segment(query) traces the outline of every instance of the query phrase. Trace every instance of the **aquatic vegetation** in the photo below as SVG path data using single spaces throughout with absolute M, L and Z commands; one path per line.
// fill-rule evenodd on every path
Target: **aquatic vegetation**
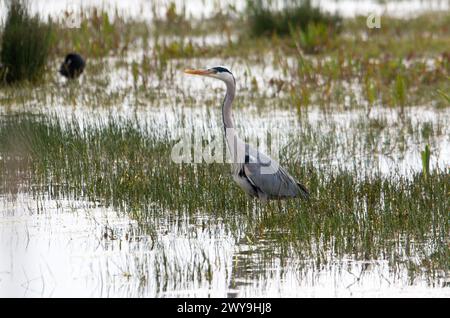
M 441 96 L 444 101 L 446 101 L 449 106 L 450 104 L 450 96 L 442 91 L 441 90 L 437 90 L 437 93 Z
M 343 20 L 340 34 L 333 32 L 324 23 L 309 23 L 304 29 L 291 27 L 287 37 L 265 37 L 249 38 L 241 31 L 245 29 L 244 17 L 218 12 L 211 18 L 204 21 L 189 19 L 190 27 L 166 27 L 178 24 L 173 21 L 187 21 L 184 11 L 169 5 L 165 15 L 156 19 L 153 24 L 135 20 L 124 20 L 117 11 L 113 17 L 101 10 L 87 9 L 80 12 L 81 28 L 67 29 L 59 22 L 54 24 L 57 41 L 51 51 L 53 57 L 59 59 L 69 51 L 77 50 L 89 59 L 89 71 L 98 80 L 97 72 L 100 58 L 114 57 L 118 63 L 129 68 L 131 74 L 148 88 L 155 74 L 158 80 L 171 77 L 178 66 L 182 68 L 191 63 L 180 59 L 217 58 L 232 59 L 241 63 L 255 63 L 265 68 L 270 67 L 284 76 L 264 79 L 267 85 L 284 83 L 277 89 L 280 94 L 289 95 L 296 106 L 300 100 L 303 105 L 315 104 L 324 109 L 352 105 L 399 107 L 402 113 L 405 107 L 432 103 L 437 107 L 449 106 L 444 93 L 450 89 L 448 78 L 450 70 L 447 52 L 448 35 L 445 31 L 446 14 L 422 15 L 404 22 L 406 26 L 399 29 L 399 19 L 384 17 L 388 22 L 377 34 L 367 30 L 365 22 L 359 18 Z M 421 26 L 429 22 L 436 35 L 432 37 L 423 32 Z M 421 38 L 427 45 L 415 44 L 410 39 Z M 55 73 L 47 74 L 50 83 L 54 80 Z M 395 33 L 396 45 L 390 44 Z M 386 45 L 390 47 L 389 54 L 385 54 Z M 134 55 L 141 50 L 146 53 Z M 222 38 L 218 35 L 223 33 L 227 34 Z
M 222 220 L 238 239 L 244 234 L 252 242 L 256 242 L 260 236 L 269 233 L 273 243 L 291 256 L 316 257 L 319 264 L 351 253 L 357 259 L 396 258 L 397 247 L 405 242 L 415 241 L 434 246 L 431 259 L 425 251 L 416 257 L 430 261 L 426 267 L 420 261 L 416 270 L 434 271 L 445 269 L 448 264 L 447 223 L 449 180 L 449 171 L 431 170 L 424 179 L 420 172 L 409 178 L 378 175 L 358 174 L 357 170 L 334 169 L 313 163 L 305 165 L 291 159 L 286 163 L 289 170 L 306 183 L 311 192 L 311 199 L 307 202 L 293 200 L 282 204 L 275 203 L 261 206 L 247 197 L 231 182 L 226 164 L 176 164 L 170 160 L 171 148 L 174 142 L 160 137 L 147 126 L 134 121 L 112 121 L 104 126 L 81 125 L 77 120 L 62 121 L 52 117 L 29 115 L 1 116 L 0 137 L 1 192 L 17 191 L 16 185 L 38 195 L 44 191 L 54 198 L 86 199 L 124 210 L 144 228 L 152 223 L 152 213 L 161 213 L 168 216 L 172 215 L 201 213 Z M 333 255 L 324 256 L 322 250 L 333 250 Z M 295 149 L 297 141 L 293 140 L 289 145 Z
M 369 105 L 373 105 L 380 101 L 383 106 L 398 107 L 402 113 L 405 107 L 432 102 L 440 103 L 440 99 L 436 99 L 436 93 L 430 87 L 449 86 L 447 78 L 450 69 L 445 67 L 436 69 L 427 67 L 420 61 L 412 62 L 406 67 L 396 58 L 379 60 L 370 58 L 366 56 L 356 56 L 351 53 L 340 53 L 336 56 L 321 56 L 311 59 L 302 52 L 299 39 L 297 45 L 297 68 L 288 67 L 282 57 L 276 63 L 290 74 L 290 80 L 293 84 L 300 83 L 303 88 L 308 87 L 310 91 L 315 92 L 315 97 L 317 103 L 327 108 L 344 104 L 344 97 L 356 93 L 358 98 L 362 99 Z M 438 63 L 440 57 L 431 58 L 430 63 Z M 282 89 L 287 90 L 291 85 L 285 85 Z M 442 107 L 446 106 L 442 99 Z M 300 89 L 294 90 L 299 93 Z
M 428 179 L 428 177 L 430 173 L 430 150 L 428 145 L 426 145 L 425 150 L 421 152 L 422 166 L 422 172 L 425 179 Z
M 272 8 L 270 0 L 269 2 L 258 0 L 256 1 L 247 1 L 247 11 L 249 27 L 249 33 L 253 36 L 270 36 L 274 34 L 281 35 L 289 35 L 292 29 L 299 29 L 308 32 L 307 28 L 313 28 L 312 25 L 320 25 L 320 28 L 325 27 L 329 27 L 337 30 L 342 19 L 337 14 L 333 15 L 327 14 L 321 11 L 318 7 L 314 7 L 309 0 L 291 0 L 283 2 L 283 7 L 279 10 Z
M 7 15 L 2 34 L 0 52 L 0 62 L 2 66 L 0 69 L 0 79 L 8 84 L 21 81 L 27 80 L 31 81 L 42 80 L 45 74 L 44 70 L 48 60 L 52 38 L 52 22 L 46 23 L 42 22 L 38 14 L 32 16 L 28 11 L 27 2 L 20 0 L 7 1 Z
M 57 41 L 51 48 L 49 65 L 58 64 L 67 52 L 77 50 L 88 59 L 88 67 L 78 83 L 64 83 L 49 66 L 42 81 L 3 86 L 0 94 L 0 202 L 10 214 L 8 202 L 25 198 L 34 207 L 24 213 L 54 216 L 54 209 L 45 207 L 46 202 L 66 207 L 77 221 L 94 210 L 109 211 L 124 218 L 127 226 L 105 224 L 89 227 L 90 235 L 123 256 L 115 270 L 89 269 L 89 275 L 106 282 L 110 275 L 127 286 L 124 295 L 179 295 L 180 289 L 197 292 L 200 285 L 208 297 L 219 279 L 227 292 L 253 296 L 265 289 L 267 280 L 292 283 L 299 280 L 313 286 L 324 273 L 342 282 L 342 275 L 357 267 L 356 284 L 361 283 L 366 270 L 389 286 L 424 285 L 426 290 L 447 284 L 449 263 L 449 171 L 448 167 L 449 101 L 448 13 L 436 12 L 405 19 L 383 16 L 383 28 L 369 31 L 362 17 L 339 20 L 338 32 L 327 21 L 289 25 L 282 9 L 255 2 L 281 31 L 262 31 L 261 36 L 249 36 L 248 19 L 241 11 L 219 9 L 206 18 L 188 17 L 183 5 L 171 1 L 161 10 L 154 9 L 154 20 L 124 19 L 120 12 L 111 13 L 101 9 L 80 9 L 80 29 L 67 29 L 62 21 L 52 22 Z M 240 135 L 255 138 L 272 128 L 280 134 L 280 163 L 312 191 L 309 202 L 292 200 L 261 205 L 247 197 L 231 180 L 228 163 L 176 163 L 171 160 L 172 147 L 185 137 L 192 141 L 201 132 L 203 147 L 222 135 L 219 106 L 224 88 L 211 84 L 208 94 L 180 76 L 181 69 L 225 64 L 236 75 L 239 92 L 235 107 L 236 125 Z M 286 1 L 288 7 L 301 3 Z
M 185 12 L 185 8 L 177 8 L 176 3 L 172 1 L 167 4 L 164 17 L 160 17 L 157 10 L 156 3 L 153 7 L 153 15 L 155 18 L 153 22 L 154 27 L 156 32 L 160 34 L 165 32 L 170 33 L 178 33 L 187 34 L 193 32 L 193 27 L 187 18 Z
M 329 41 L 330 35 L 327 26 L 321 23 L 314 24 L 310 22 L 305 29 L 299 31 L 299 36 L 300 46 L 305 52 L 310 54 L 313 53 L 317 53 L 320 51 L 322 51 Z
M 148 41 L 150 36 L 149 31 L 149 27 L 145 22 L 132 20 L 127 22 L 117 10 L 112 15 L 103 9 L 93 8 L 84 8 L 78 12 L 76 17 L 79 22 L 79 27 L 70 28 L 66 26 L 64 19 L 60 21 L 55 21 L 54 25 L 56 42 L 52 49 L 52 54 L 59 56 L 71 51 L 75 51 L 88 58 L 99 58 L 112 55 L 121 55 L 136 47 L 137 43 L 141 44 Z
M 401 113 L 403 113 L 405 105 L 406 105 L 406 86 L 404 77 L 400 74 L 398 74 L 395 81 L 394 96 L 395 103 L 400 107 L 401 111 Z

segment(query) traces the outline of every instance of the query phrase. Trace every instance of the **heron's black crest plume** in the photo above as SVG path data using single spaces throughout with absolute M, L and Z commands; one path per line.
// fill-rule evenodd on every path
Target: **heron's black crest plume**
M 223 67 L 214 67 L 213 70 L 214 70 L 218 73 L 226 72 L 232 74 L 229 70 Z

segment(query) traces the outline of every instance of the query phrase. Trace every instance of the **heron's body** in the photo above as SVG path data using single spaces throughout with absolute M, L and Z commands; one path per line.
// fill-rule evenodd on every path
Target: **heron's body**
M 273 173 L 261 172 L 261 164 L 257 159 L 252 156 L 249 157 L 249 162 L 242 164 L 234 164 L 232 174 L 235 181 L 246 193 L 252 197 L 255 197 L 263 201 L 271 200 L 284 199 L 298 197 L 308 198 L 309 194 L 306 188 L 287 173 L 285 169 L 284 169 L 271 159 L 260 152 L 258 152 L 259 158 L 266 157 L 266 159 L 271 160 L 271 164 L 278 168 L 270 168 L 270 165 L 266 165 L 266 168 L 271 169 Z
M 234 77 L 227 69 L 220 67 L 217 67 L 203 71 L 187 70 L 185 73 L 203 75 L 219 79 L 225 82 L 227 89 L 222 108 L 222 118 L 224 127 L 224 131 L 229 151 L 233 162 L 232 167 L 232 175 L 234 180 L 242 190 L 252 197 L 257 198 L 263 201 L 284 199 L 297 197 L 308 198 L 309 194 L 306 188 L 295 179 L 273 159 L 244 142 L 239 138 L 234 128 L 234 124 L 232 116 L 232 103 L 234 99 L 236 86 Z

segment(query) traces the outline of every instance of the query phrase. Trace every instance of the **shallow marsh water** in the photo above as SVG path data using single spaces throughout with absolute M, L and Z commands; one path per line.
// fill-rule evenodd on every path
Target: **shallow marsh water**
M 20 164 L 11 176 L 0 174 L 0 296 L 43 297 L 301 297 L 343 297 L 347 296 L 376 297 L 450 297 L 448 268 L 424 264 L 448 243 L 448 235 L 424 236 L 422 240 L 413 240 L 401 231 L 394 235 L 392 255 L 379 254 L 360 258 L 365 251 L 341 254 L 334 250 L 334 237 L 320 237 L 307 243 L 310 253 L 299 253 L 299 245 L 283 245 L 279 242 L 285 231 L 282 226 L 247 234 L 244 225 L 264 216 L 249 216 L 255 206 L 247 204 L 245 211 L 231 211 L 230 215 L 208 210 L 209 202 L 192 210 L 188 202 L 178 202 L 179 209 L 172 211 L 152 202 L 125 210 L 100 198 L 89 198 L 70 191 L 54 191 L 61 184 L 52 184 L 53 180 L 37 184 L 33 176 L 42 172 L 21 171 Z M 295 165 L 313 166 L 324 171 L 351 171 L 362 181 L 375 176 L 396 180 L 409 179 L 422 170 L 421 152 L 428 143 L 431 149 L 431 170 L 446 171 L 450 165 L 450 108 L 437 109 L 432 105 L 406 107 L 402 116 L 397 108 L 354 106 L 350 102 L 328 110 L 313 104 L 300 112 L 285 101 L 279 104 L 279 97 L 287 97 L 268 82 L 269 77 L 284 80 L 289 77 L 271 63 L 273 56 L 250 62 L 244 59 L 180 59 L 171 61 L 163 78 L 152 74 L 145 89 L 137 88 L 130 70 L 130 64 L 145 54 L 138 50 L 123 57 L 104 58 L 99 64 L 100 72 L 87 73 L 79 85 L 69 85 L 57 80 L 45 87 L 21 92 L 26 96 L 18 98 L 16 92 L 0 91 L 5 106 L 0 108 L 0 116 L 7 117 L 18 113 L 35 114 L 37 118 L 49 118 L 44 130 L 51 130 L 55 124 L 86 133 L 85 139 L 96 137 L 95 132 L 116 127 L 131 125 L 150 140 L 171 145 L 194 129 L 205 133 L 206 141 L 222 134 L 220 106 L 224 93 L 223 84 L 182 75 L 183 68 L 224 64 L 230 66 L 238 79 L 238 97 L 235 104 L 235 118 L 239 134 L 254 140 L 270 130 L 280 136 L 283 164 L 295 159 Z M 189 39 L 196 43 L 216 43 L 224 39 L 217 35 Z M 382 5 L 366 2 L 362 15 L 371 10 L 382 11 Z M 357 2 L 327 2 L 331 11 L 335 5 L 347 8 Z M 369 217 L 368 201 L 364 210 L 355 212 L 355 218 Z M 351 89 L 358 100 L 362 88 L 351 82 Z M 421 10 L 422 1 L 414 1 L 410 11 Z M 235 186 L 230 177 L 224 192 Z M 9 161 L 0 154 L 0 163 Z M 255 80 L 258 92 L 251 90 Z M 143 222 L 138 214 L 147 214 Z M 43 176 L 50 179 L 55 171 Z M 144 85 L 139 78 L 137 86 Z M 225 200 L 235 200 L 224 195 Z
M 279 252 L 269 237 L 252 238 L 250 245 L 245 233 L 232 234 L 226 223 L 206 212 L 172 216 L 166 213 L 155 214 L 151 225 L 152 229 L 143 231 L 136 221 L 123 212 L 92 202 L 50 197 L 44 194 L 27 195 L 27 190 L 19 185 L 15 195 L 2 194 L 1 205 L 0 292 L 2 296 L 48 297 L 68 296 L 131 297 L 282 297 L 406 296 L 449 297 L 448 274 L 442 272 L 435 277 L 424 274 L 411 274 L 406 265 L 410 256 L 406 256 L 404 261 L 393 264 L 387 259 L 357 260 L 350 255 L 325 263 L 317 262 L 312 258 L 298 258 Z M 432 170 L 450 165 L 448 120 L 450 113 L 446 110 L 438 111 L 421 107 L 410 108 L 407 116 L 412 127 L 421 127 L 424 123 L 442 131 L 424 139 L 420 131 L 410 136 L 399 149 L 395 146 L 383 147 L 385 141 L 399 136 L 397 111 L 382 109 L 374 110 L 370 116 L 383 121 L 385 126 L 375 140 L 373 148 L 367 148 L 364 143 L 367 118 L 365 111 L 351 110 L 325 114 L 319 109 L 311 108 L 301 120 L 289 110 L 276 110 L 269 107 L 268 111 L 242 106 L 237 109 L 235 116 L 241 136 L 262 135 L 269 126 L 281 128 L 281 137 L 284 144 L 306 131 L 316 137 L 316 146 L 308 147 L 302 158 L 303 162 L 351 170 L 357 166 L 363 174 L 407 175 L 421 169 L 420 152 L 426 143 L 431 141 L 433 152 L 431 164 Z M 221 135 L 220 107 L 216 105 L 205 107 L 187 106 L 168 98 L 167 104 L 175 103 L 173 107 L 137 107 L 122 105 L 115 108 L 93 108 L 84 106 L 32 109 L 38 113 L 48 113 L 61 120 L 79 123 L 81 128 L 108 126 L 108 122 L 135 122 L 138 127 L 145 127 L 153 138 L 177 140 L 193 126 L 202 131 L 207 129 Z M 183 90 L 200 92 L 202 86 L 210 86 L 206 81 L 194 79 L 183 81 Z M 223 90 L 216 89 L 213 97 L 201 95 L 195 103 L 201 104 L 212 98 L 219 104 Z M 345 145 L 326 150 L 326 134 L 335 136 L 334 145 Z M 350 153 L 345 149 L 348 145 L 360 150 Z M 415 255 L 409 246 L 408 255 Z
M 403 264 L 392 267 L 387 260 L 356 261 L 350 255 L 343 260 L 317 266 L 312 259 L 294 259 L 281 257 L 271 250 L 270 239 L 261 238 L 257 245 L 248 246 L 245 239 L 235 240 L 220 221 L 201 214 L 191 217 L 182 217 L 170 220 L 164 217 L 154 222 L 160 225 L 154 230 L 157 240 L 141 232 L 136 222 L 121 214 L 90 202 L 34 198 L 22 193 L 16 197 L 2 198 L 0 226 L 0 296 L 5 297 L 349 297 L 450 297 L 446 275 L 430 278 L 426 276 L 411 277 Z

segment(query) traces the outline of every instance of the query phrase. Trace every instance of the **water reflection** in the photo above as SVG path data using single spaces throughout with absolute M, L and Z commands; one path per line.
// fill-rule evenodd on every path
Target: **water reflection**
M 298 259 L 278 253 L 269 237 L 258 238 L 256 243 L 249 244 L 248 238 L 233 238 L 220 220 L 212 220 L 203 215 L 197 215 L 193 217 L 155 218 L 152 231 L 139 228 L 136 222 L 113 210 L 88 202 L 34 198 L 20 192 L 15 198 L 3 196 L 0 202 L 0 296 L 7 297 L 179 297 L 287 297 L 402 296 L 449 297 L 449 288 L 443 288 L 448 280 L 444 273 L 430 281 L 424 276 L 411 277 L 406 268 L 401 262 L 393 268 L 387 260 L 355 261 L 350 257 L 320 265 L 313 259 Z

